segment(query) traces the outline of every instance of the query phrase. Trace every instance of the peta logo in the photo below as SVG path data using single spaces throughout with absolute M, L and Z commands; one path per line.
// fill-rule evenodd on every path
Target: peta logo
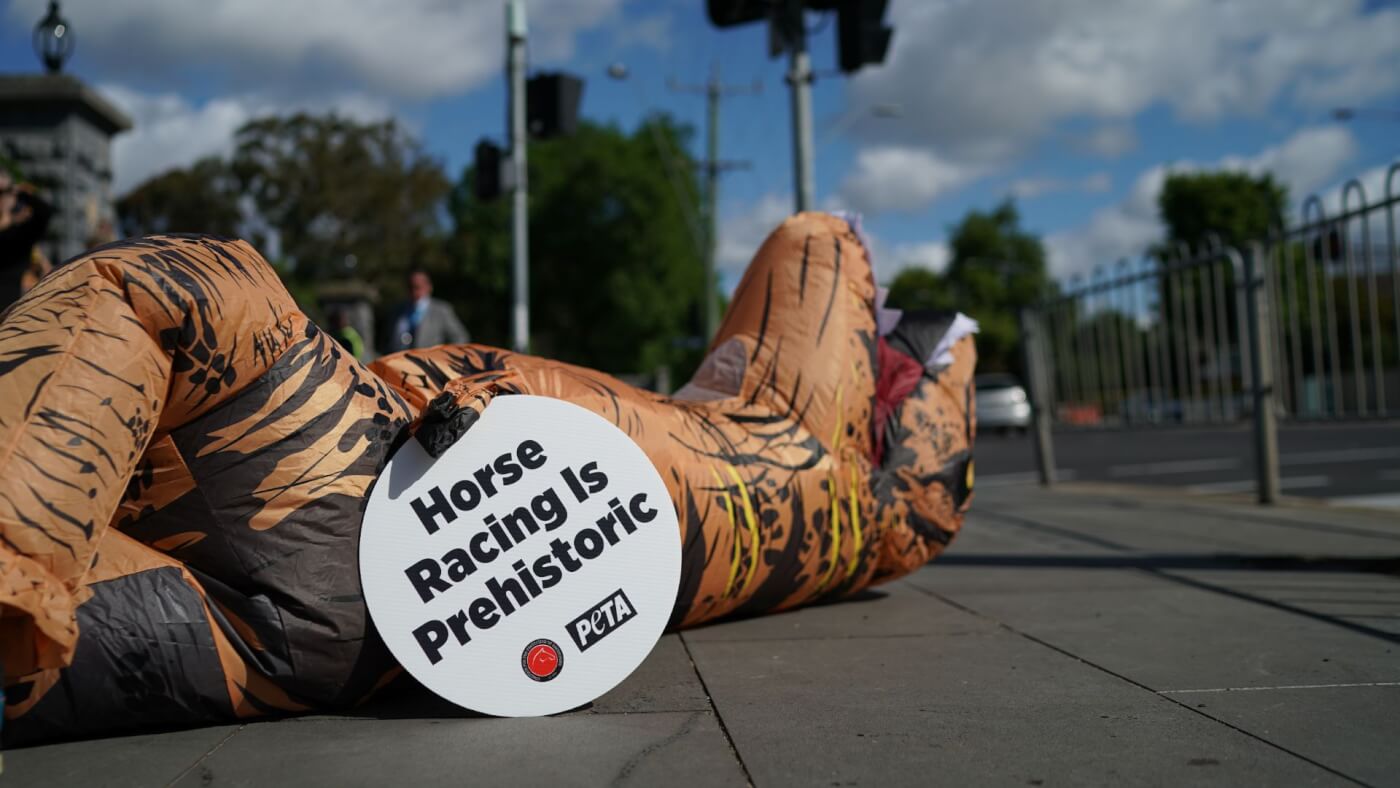
M 570 635 L 580 652 L 585 651 L 600 640 L 636 616 L 636 612 L 621 589 L 619 589 L 568 624 L 567 628 Z

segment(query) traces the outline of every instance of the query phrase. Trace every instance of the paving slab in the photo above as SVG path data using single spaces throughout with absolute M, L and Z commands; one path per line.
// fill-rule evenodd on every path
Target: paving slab
M 1378 554 L 1400 555 L 1400 513 L 1349 509 L 1292 503 L 1284 506 L 1263 507 L 1235 503 L 1209 504 L 1177 493 L 1138 487 L 1122 487 L 1115 495 L 1092 486 L 1071 485 L 1054 493 L 1034 488 L 1012 489 L 977 498 L 984 513 L 1033 519 L 1041 524 L 1072 528 L 1084 534 L 1103 537 L 1134 549 L 1157 549 L 1170 544 L 1181 550 L 1195 543 L 1224 550 L 1263 549 L 1277 554 L 1322 552 L 1329 554 L 1371 555 Z
M 1169 552 L 1204 554 L 1239 551 L 1245 545 L 1222 538 L 1193 531 L 1188 535 L 1182 532 L 1184 516 L 1145 518 L 1126 512 L 1113 511 L 1093 502 L 1071 500 L 1060 506 L 1051 508 L 1029 501 L 1008 504 L 999 502 L 986 504 L 981 513 L 983 520 L 1000 530 L 1036 533 L 1060 539 L 1061 552 L 1100 551 L 1114 553 L 1137 552 Z
M 1322 522 L 1258 521 L 1227 511 L 1212 513 L 1189 508 L 1144 513 L 1139 510 L 1119 510 L 1086 501 L 1052 509 L 1041 506 L 990 506 L 983 517 L 1030 530 L 1080 537 L 1083 545 L 1116 546 L 1120 551 L 1231 554 L 1367 556 L 1400 555 L 1400 526 L 1392 533 L 1378 533 Z
M 906 580 L 914 587 L 946 593 L 1015 591 L 1033 593 L 1074 590 L 1110 593 L 1118 590 L 1160 586 L 1161 580 L 1150 573 L 1133 568 L 1116 568 L 1109 566 L 1089 569 L 1063 565 L 1059 562 L 1089 561 L 1098 560 L 1100 556 L 1075 556 L 1059 555 L 1042 563 L 1021 561 L 1029 556 L 1006 557 L 975 553 L 960 552 L 947 555 L 941 560 L 920 569 Z
M 665 712 L 640 714 L 580 714 L 557 717 L 509 719 L 353 719 L 305 721 L 295 724 L 273 722 L 249 724 L 176 784 L 184 787 L 297 785 L 301 788 L 409 785 L 425 786 L 494 784 L 571 786 L 668 784 L 682 777 L 687 785 L 742 786 L 746 779 L 716 720 L 710 712 Z
M 0 775 L 0 784 L 7 788 L 95 788 L 99 786 L 117 788 L 164 785 L 174 780 L 235 733 L 239 726 L 215 726 L 188 730 L 116 737 L 44 745 L 6 751 L 3 755 L 4 770 Z
M 688 643 L 742 640 L 889 637 L 942 634 L 954 635 L 987 630 L 996 627 L 993 623 L 964 614 L 954 607 L 930 598 L 902 580 L 861 592 L 843 601 L 761 617 L 728 622 L 687 631 L 684 636 Z
M 1164 583 L 1159 588 L 1123 589 L 1108 594 L 1097 591 L 941 593 L 950 600 L 1156 690 L 1388 681 L 1400 681 L 1400 644 L 1338 625 L 1195 588 Z
M 1400 686 L 1358 686 L 1354 687 L 1320 687 L 1176 694 L 1171 697 L 1285 748 L 1374 785 L 1395 785 L 1400 779 Z
M 960 552 L 969 551 L 981 554 L 1014 555 L 1030 552 L 1056 553 L 1061 552 L 1083 552 L 1085 548 L 1082 540 L 1040 529 L 986 527 L 994 524 L 1002 519 L 991 520 L 997 515 L 995 511 L 974 508 L 945 555 L 952 555 Z
M 956 637 L 874 638 L 790 641 L 778 640 L 691 643 L 691 648 L 716 705 L 756 785 L 985 785 L 1336 784 L 1340 777 L 1160 696 L 1004 630 Z
M 1261 571 L 1171 571 L 1170 576 L 1180 577 L 1305 613 L 1311 616 L 1375 632 L 1379 636 L 1388 636 L 1400 644 L 1400 577 L 1376 573 Z
M 687 652 L 678 634 L 671 634 L 662 637 L 657 646 L 637 670 L 620 684 L 590 705 L 586 711 L 593 713 L 618 713 L 672 711 L 707 711 L 711 708 L 708 698 Z

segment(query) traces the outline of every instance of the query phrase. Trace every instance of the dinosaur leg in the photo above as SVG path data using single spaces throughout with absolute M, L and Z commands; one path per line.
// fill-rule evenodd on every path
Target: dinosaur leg
M 119 666 L 141 662 L 174 703 L 140 714 L 89 715 L 63 728 L 69 735 L 160 720 L 191 722 L 353 702 L 383 678 L 391 663 L 369 627 L 355 571 L 360 506 L 408 412 L 402 401 L 307 322 L 265 261 L 242 242 L 196 237 L 159 237 L 113 244 L 65 266 L 10 309 L 0 323 L 0 398 L 25 405 L 0 417 L 0 659 L 7 676 L 23 685 L 11 691 L 7 739 L 43 729 L 57 705 L 105 709 L 96 693 Z

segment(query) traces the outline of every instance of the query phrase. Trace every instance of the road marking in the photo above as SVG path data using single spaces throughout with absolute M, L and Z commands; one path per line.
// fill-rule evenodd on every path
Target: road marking
M 1373 447 L 1280 454 L 1280 465 L 1302 465 L 1344 463 L 1371 460 L 1400 458 L 1400 447 Z
M 1400 686 L 1400 682 L 1367 682 L 1365 683 L 1349 683 L 1271 686 L 1259 687 L 1240 687 L 1197 689 L 1173 690 L 1157 691 L 1161 695 L 1212 693 L 1258 691 L 1306 689 L 1339 688 L 1372 687 L 1395 687 Z
M 1136 476 L 1152 476 L 1210 471 L 1233 470 L 1241 465 L 1241 460 L 1236 457 L 1213 458 L 1157 462 L 1137 464 L 1115 465 L 1109 467 L 1108 476 L 1117 478 Z
M 1247 492 L 1254 490 L 1258 486 L 1255 479 L 1191 485 L 1185 487 L 1186 493 L 1202 495 Z M 1330 477 L 1323 475 L 1285 477 L 1279 480 L 1280 489 L 1298 489 L 1324 487 L 1330 485 Z
M 974 479 L 974 489 L 986 488 L 1038 484 L 1040 480 L 1038 472 L 1023 472 L 987 475 L 979 474 Z M 1056 481 L 1073 481 L 1077 474 L 1071 469 L 1056 469 Z
M 1345 506 L 1356 506 L 1372 508 L 1400 508 L 1400 492 L 1390 494 L 1356 495 L 1350 496 L 1332 497 L 1327 499 L 1329 504 Z

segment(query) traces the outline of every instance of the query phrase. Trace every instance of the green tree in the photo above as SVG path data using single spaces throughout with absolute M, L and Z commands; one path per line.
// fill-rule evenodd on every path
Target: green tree
M 1021 228 L 1019 212 L 1009 199 L 989 211 L 971 211 L 949 230 L 951 258 L 947 270 L 941 275 L 918 269 L 905 269 L 892 284 L 889 305 L 900 308 L 958 309 L 979 321 L 980 329 L 978 338 L 979 370 L 1006 371 L 1020 369 L 1018 311 L 1042 298 L 1050 287 L 1043 245 L 1037 236 Z
M 124 234 L 130 236 L 163 233 L 182 233 L 193 232 L 232 236 L 237 233 L 242 218 L 238 202 L 238 186 L 226 162 L 216 157 L 207 157 L 185 168 L 176 168 L 148 179 L 120 198 L 115 207 Z
M 920 267 L 909 267 L 901 270 L 891 284 L 888 303 L 901 309 L 914 310 L 919 309 L 945 311 L 952 309 L 956 306 L 947 282 L 937 273 L 929 269 Z
M 1250 241 L 1264 238 L 1270 231 L 1282 227 L 1287 201 L 1287 190 L 1268 173 L 1257 176 L 1235 171 L 1169 174 L 1158 197 L 1159 214 L 1167 230 L 1166 239 L 1169 246 L 1184 242 L 1193 250 L 1204 247 L 1214 235 L 1228 246 L 1238 246 Z
M 1167 262 L 1202 253 L 1217 242 L 1247 254 L 1249 242 L 1263 240 L 1283 226 L 1288 196 L 1286 188 L 1268 174 L 1254 175 L 1241 171 L 1219 171 L 1168 174 L 1158 198 L 1159 215 L 1166 229 L 1165 239 L 1150 253 Z M 1165 304 L 1174 324 L 1196 322 L 1187 329 L 1201 335 L 1212 298 L 1221 298 L 1214 286 L 1214 267 L 1229 264 L 1221 258 L 1206 266 L 1189 268 L 1173 275 L 1159 277 L 1152 299 L 1159 309 Z M 1195 357 L 1186 359 L 1191 374 L 1201 378 L 1224 363 L 1214 357 L 1217 351 L 1198 342 Z M 1183 335 L 1180 330 L 1169 332 L 1161 339 L 1171 357 L 1188 351 L 1175 347 Z M 1237 301 L 1227 293 L 1222 306 L 1228 325 L 1236 325 Z M 1185 381 L 1175 381 L 1178 396 L 1186 397 Z M 1232 381 L 1243 380 L 1240 370 L 1231 372 Z
M 530 295 L 532 352 L 614 372 L 639 372 L 670 364 L 680 381 L 698 360 L 698 351 L 685 345 L 697 332 L 703 266 L 685 217 L 700 213 L 693 159 L 683 153 L 690 132 L 664 116 L 654 116 L 629 134 L 617 128 L 586 122 L 569 138 L 532 142 L 530 150 Z M 448 199 L 454 226 L 447 245 L 450 262 L 441 276 L 447 285 L 437 287 L 440 295 L 453 301 L 469 327 L 483 341 L 503 344 L 508 340 L 511 297 L 509 199 L 483 203 L 472 196 L 472 172 L 468 168 Z
M 356 275 L 376 285 L 398 288 L 405 272 L 414 265 L 430 265 L 440 258 L 442 235 L 439 217 L 449 183 L 439 162 L 425 154 L 418 142 L 403 132 L 393 120 L 363 123 L 338 116 L 297 114 L 256 119 L 238 129 L 230 167 L 251 200 L 258 216 L 278 233 L 282 250 L 298 279 L 313 281 L 348 272 L 350 260 Z

